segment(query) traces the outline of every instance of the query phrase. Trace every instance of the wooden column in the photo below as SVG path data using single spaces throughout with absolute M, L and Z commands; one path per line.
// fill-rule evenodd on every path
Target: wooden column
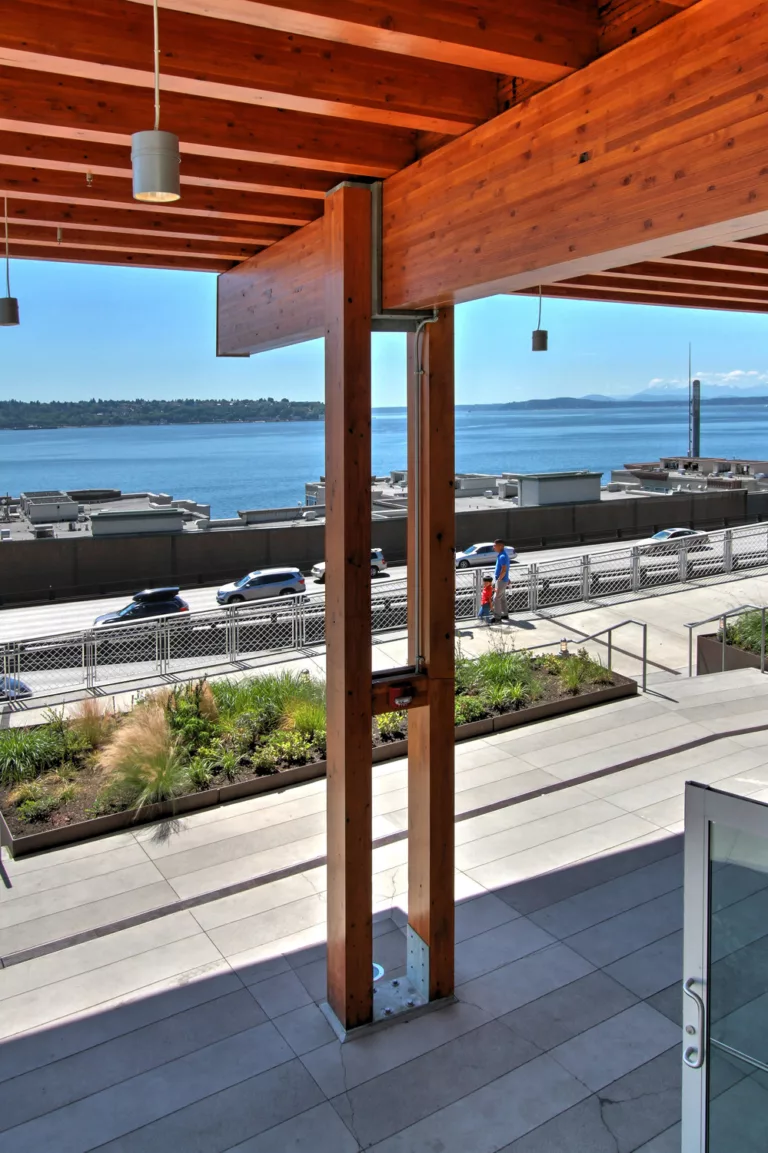
M 428 677 L 428 705 L 409 711 L 409 880 L 408 967 L 410 980 L 425 999 L 434 1000 L 451 994 L 454 982 L 454 633 L 455 608 L 454 529 L 454 328 L 452 308 L 440 309 L 438 321 L 426 326 L 420 336 L 408 336 L 408 458 L 409 528 L 408 545 L 410 662 L 422 657 Z M 417 537 L 421 555 L 420 573 L 415 566 Z M 419 348 L 423 372 L 418 372 Z
M 348 1030 L 372 1020 L 372 761 L 370 533 L 371 513 L 371 199 L 368 187 L 342 184 L 328 195 L 325 204 L 326 268 L 325 384 L 326 396 L 326 601 L 327 683 L 328 1001 L 342 1027 Z

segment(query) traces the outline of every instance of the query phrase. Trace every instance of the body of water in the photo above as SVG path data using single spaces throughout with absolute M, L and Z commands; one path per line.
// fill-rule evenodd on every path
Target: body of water
M 324 424 L 308 423 L 98 428 L 16 431 L 0 430 L 0 492 L 115 486 L 125 492 L 150 490 L 210 503 L 214 517 L 234 516 L 239 509 L 292 506 L 304 501 L 304 481 L 317 480 L 324 471 Z M 687 407 L 640 402 L 600 408 L 536 411 L 504 408 L 456 409 L 456 467 L 463 472 L 530 472 L 589 469 L 607 473 L 625 463 L 657 459 L 662 454 L 688 451 Z M 702 454 L 763 459 L 768 455 L 768 404 L 761 402 L 702 406 Z M 373 472 L 383 474 L 406 465 L 406 421 L 404 409 L 380 409 L 373 412 Z

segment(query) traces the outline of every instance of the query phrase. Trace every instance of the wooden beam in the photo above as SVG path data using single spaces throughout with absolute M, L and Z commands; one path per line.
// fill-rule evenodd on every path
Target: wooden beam
M 595 56 L 598 27 L 593 0 L 537 0 L 534 6 L 526 0 L 483 0 L 479 5 L 468 0 L 419 0 L 418 5 L 405 0 L 290 0 L 259 2 L 254 0 L 163 0 L 163 8 L 194 13 L 349 45 L 507 75 L 517 75 L 551 82 L 559 79 Z
M 284 227 L 210 218 L 189 216 L 138 214 L 126 208 L 111 206 L 106 208 L 88 203 L 54 202 L 22 199 L 11 193 L 8 198 L 8 216 L 17 235 L 19 225 L 37 228 L 60 228 L 128 236 L 207 241 L 258 248 L 267 246 L 290 234 L 291 230 Z
M 347 1030 L 371 1021 L 373 1013 L 372 946 L 372 760 L 370 535 L 371 467 L 371 198 L 369 188 L 346 184 L 331 193 L 326 203 L 325 357 L 326 361 L 326 621 L 327 733 L 328 1001 L 342 1027 Z
M 28 167 L 48 168 L 52 170 L 109 176 L 131 180 L 130 137 L 107 133 L 74 130 L 69 134 L 49 135 L 48 125 L 0 120 L 0 163 Z M 215 190 L 220 187 L 236 189 L 244 192 L 322 200 L 329 189 L 338 183 L 338 174 L 250 162 L 247 152 L 238 160 L 236 150 L 230 150 L 234 155 L 208 155 L 190 150 L 191 146 L 181 143 L 182 162 L 181 185 L 202 186 Z
M 768 271 L 768 252 L 759 249 L 755 250 L 745 247 L 719 245 L 702 248 L 698 250 L 671 255 L 666 261 L 669 265 L 699 267 L 740 270 Z
M 489 74 L 341 45 L 330 45 L 325 41 L 164 9 L 160 18 L 162 56 L 161 87 L 166 91 L 412 129 L 457 135 L 497 113 L 495 78 Z M 79 4 L 72 0 L 31 0 L 11 8 L 0 26 L 0 61 L 6 65 L 95 80 L 103 84 L 120 83 L 152 88 L 152 9 L 118 0 Z
M 325 276 L 327 256 L 324 220 L 320 219 L 239 266 L 231 274 L 220 278 L 218 284 L 218 350 L 220 355 L 237 355 L 281 347 L 322 336 L 325 331 Z
M 731 287 L 695 284 L 687 282 L 678 282 L 673 285 L 668 282 L 639 278 L 631 280 L 618 280 L 602 274 L 596 274 L 589 276 L 575 278 L 565 283 L 569 285 L 587 290 L 587 295 L 593 291 L 602 293 L 607 291 L 615 293 L 618 298 L 631 300 L 634 294 L 645 295 L 655 294 L 667 296 L 672 293 L 682 298 L 697 298 L 723 301 L 725 307 L 738 302 L 759 303 L 768 303 L 768 290 L 764 289 L 751 290 L 740 286 Z
M 0 131 L 0 165 L 111 177 L 127 181 L 132 179 L 130 143 L 121 144 L 103 143 L 46 136 L 41 133 Z M 261 194 L 323 201 L 326 192 L 338 182 L 338 175 L 308 172 L 271 165 L 258 165 L 225 158 L 204 158 L 191 153 L 183 153 L 181 180 L 182 187 L 189 186 L 205 187 L 211 190 L 232 189 L 251 194 Z
M 251 107 L 222 99 L 212 99 L 167 92 L 162 100 L 164 128 L 176 131 L 184 145 L 202 145 L 216 152 L 234 149 L 247 152 L 258 162 L 373 177 L 383 177 L 409 163 L 415 157 L 416 133 L 399 127 L 362 125 L 330 117 L 264 107 Z M 153 97 L 151 89 L 66 76 L 53 79 L 44 73 L 16 67 L 0 66 L 0 116 L 8 120 L 44 124 L 72 131 L 80 127 L 128 134 L 151 125 L 153 121 Z
M 768 119 L 763 93 L 768 83 L 768 5 L 750 0 L 703 0 L 638 39 L 389 178 L 384 185 L 384 305 L 388 308 L 415 308 L 478 298 L 500 291 L 513 291 L 758 233 L 768 227 L 768 168 L 764 162 Z
M 734 303 L 727 303 L 721 300 L 713 300 L 677 295 L 672 291 L 667 295 L 652 293 L 642 294 L 638 293 L 620 297 L 613 289 L 606 291 L 586 289 L 577 285 L 563 283 L 547 286 L 546 291 L 547 296 L 565 299 L 572 299 L 596 301 L 611 303 L 625 303 L 686 308 L 694 308 L 741 312 L 768 313 L 768 303 L 750 303 L 742 301 Z
M 55 247 L 41 247 L 25 243 L 19 244 L 11 243 L 11 259 L 29 259 L 84 264 L 107 265 L 117 265 L 129 267 L 167 269 L 213 273 L 223 273 L 233 268 L 234 264 L 227 260 L 199 259 L 193 256 L 167 256 L 156 253 L 143 253 L 139 255 L 131 253 L 112 250 L 95 252 L 90 249 L 73 250 Z
M 198 212 L 203 215 L 236 217 L 247 221 L 281 226 L 298 227 L 316 218 L 321 205 L 315 201 L 290 197 L 275 197 L 230 190 L 193 187 L 185 188 L 181 201 L 170 206 L 171 210 L 181 207 L 185 213 Z M 89 184 L 86 175 L 0 164 L 0 187 L 19 196 L 42 195 L 64 201 L 74 199 L 83 202 L 113 202 L 116 208 L 135 211 L 140 202 L 132 201 L 129 187 L 124 180 L 109 176 L 93 175 Z M 153 205 L 151 211 L 162 215 L 166 210 L 163 206 Z
M 435 1000 L 452 994 L 454 981 L 454 652 L 455 587 L 454 336 L 453 309 L 441 309 L 437 322 L 408 337 L 408 424 L 409 428 L 408 487 L 409 544 L 408 555 L 409 597 L 409 661 L 424 664 L 429 680 L 428 705 L 409 713 L 408 766 L 409 891 L 408 904 L 408 977 L 425 1000 Z
M 639 263 L 605 271 L 602 276 L 613 281 L 629 280 L 630 282 L 640 278 L 646 278 L 668 284 L 669 291 L 673 291 L 676 284 L 700 284 L 729 286 L 751 288 L 768 288 L 768 271 L 764 274 L 749 271 L 718 268 L 696 267 L 684 264 L 678 265 L 663 260 Z
M 14 223 L 12 231 L 14 244 L 23 243 L 27 246 L 60 250 L 63 256 L 72 251 L 117 252 L 131 253 L 139 257 L 144 253 L 151 253 L 156 256 L 193 257 L 200 260 L 213 261 L 219 266 L 222 262 L 237 263 L 255 255 L 263 246 L 230 244 L 212 241 L 207 238 L 158 237 L 152 234 L 126 234 L 101 230 L 57 227 L 48 223 L 32 225 Z M 0 208 L 0 222 L 4 219 Z

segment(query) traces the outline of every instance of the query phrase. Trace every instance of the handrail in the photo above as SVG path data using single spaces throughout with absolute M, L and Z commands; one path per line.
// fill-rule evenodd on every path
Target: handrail
M 701 620 L 684 624 L 688 631 L 688 677 L 692 679 L 693 657 L 692 641 L 693 637 L 693 629 L 716 621 L 722 622 L 721 659 L 721 671 L 725 671 L 726 659 L 727 631 L 726 622 L 729 617 L 741 615 L 746 612 L 757 611 L 761 613 L 761 635 L 760 672 L 765 673 L 766 643 L 766 606 L 750 604 L 744 604 L 718 613 Z
M 647 692 L 647 623 L 629 618 L 600 630 L 594 634 L 575 638 L 567 637 L 537 645 L 526 646 L 526 651 L 533 651 L 537 649 L 548 648 L 554 645 L 565 643 L 581 644 L 598 639 L 607 634 L 608 638 L 607 646 L 608 652 L 608 668 L 612 670 L 612 636 L 613 632 L 628 625 L 638 626 L 642 631 L 643 636 L 642 653 L 642 691 Z

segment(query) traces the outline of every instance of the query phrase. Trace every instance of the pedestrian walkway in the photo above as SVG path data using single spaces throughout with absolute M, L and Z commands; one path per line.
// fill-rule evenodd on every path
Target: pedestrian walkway
M 687 778 L 768 800 L 768 680 L 748 670 L 665 684 L 664 691 L 463 744 L 457 749 L 456 1004 L 341 1047 L 317 1007 L 325 994 L 325 783 L 321 781 L 15 863 L 4 860 L 7 888 L 0 889 L 0 938 L 6 968 L 0 971 L 0 1121 L 3 1153 L 156 1150 L 326 1153 L 420 1153 L 429 1147 L 457 1153 L 616 1153 L 678 1153 L 682 791 Z M 390 978 L 404 972 L 407 888 L 406 769 L 398 760 L 374 769 L 374 956 Z

